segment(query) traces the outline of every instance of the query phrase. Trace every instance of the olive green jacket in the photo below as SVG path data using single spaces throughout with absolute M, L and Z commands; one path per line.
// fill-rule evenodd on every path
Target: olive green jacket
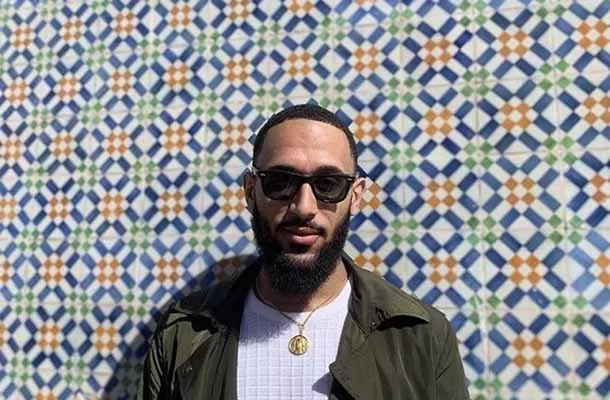
M 463 400 L 469 398 L 455 334 L 444 315 L 365 270 L 356 267 L 348 257 L 344 255 L 344 263 L 348 269 L 352 286 L 348 315 L 344 324 L 336 361 L 329 366 L 333 379 L 330 399 L 356 399 Z M 140 382 L 138 398 L 142 400 L 163 399 L 237 399 L 237 355 L 241 316 L 247 294 L 260 268 L 256 262 L 237 277 L 194 294 L 175 304 L 162 318 L 152 339 Z

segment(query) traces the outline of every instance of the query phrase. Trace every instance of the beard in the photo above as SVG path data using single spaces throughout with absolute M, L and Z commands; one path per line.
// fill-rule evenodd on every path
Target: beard
M 289 251 L 302 254 L 308 249 L 298 246 L 291 247 L 288 251 L 282 248 L 281 243 L 274 237 L 269 223 L 264 219 L 255 205 L 253 212 L 252 225 L 255 239 L 263 262 L 262 267 L 270 281 L 271 286 L 277 293 L 287 296 L 304 296 L 311 295 L 324 284 L 335 270 L 344 248 L 349 229 L 350 213 L 346 213 L 345 217 L 340 221 L 330 239 L 314 254 L 309 257 L 294 257 Z M 307 226 L 308 222 L 294 219 L 281 224 L 277 227 L 296 226 Z

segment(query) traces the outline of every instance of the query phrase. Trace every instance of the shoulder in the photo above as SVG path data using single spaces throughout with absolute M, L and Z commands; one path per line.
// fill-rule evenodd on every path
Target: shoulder
M 191 320 L 199 316 L 206 316 L 210 317 L 215 315 L 217 309 L 231 297 L 231 289 L 234 279 L 216 283 L 205 288 L 200 289 L 173 303 L 164 314 L 159 324 L 159 328 L 163 329 L 167 329 L 186 320 Z
M 178 366 L 190 356 L 197 344 L 201 343 L 216 333 L 219 329 L 216 317 L 218 308 L 231 297 L 231 280 L 214 284 L 191 294 L 173 304 L 169 308 L 162 316 L 157 325 L 151 341 L 150 348 L 157 354 L 157 358 L 167 365 L 172 359 Z
M 238 312 L 244 300 L 259 269 L 258 265 L 255 263 L 249 265 L 239 273 L 234 275 L 228 279 L 214 284 L 196 291 L 171 305 L 160 322 L 160 328 L 167 328 L 186 320 L 192 320 L 198 318 L 219 322 L 222 324 L 228 323 L 227 317 Z

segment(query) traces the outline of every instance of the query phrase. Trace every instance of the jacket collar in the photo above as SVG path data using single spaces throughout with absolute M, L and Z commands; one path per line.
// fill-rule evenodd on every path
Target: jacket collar
M 381 279 L 370 272 L 356 266 L 352 259 L 344 253 L 342 257 L 343 262 L 348 271 L 352 288 L 352 293 L 349 305 L 350 314 L 364 334 L 368 334 L 382 324 L 391 319 L 403 317 L 416 319 L 429 323 L 429 316 L 423 305 L 416 299 Z M 202 295 L 191 296 L 176 305 L 176 310 L 188 314 L 197 314 L 210 318 L 212 322 L 221 328 L 226 327 L 235 332 L 239 331 L 243 309 L 248 292 L 254 283 L 261 267 L 260 259 L 258 259 L 235 277 L 216 285 Z

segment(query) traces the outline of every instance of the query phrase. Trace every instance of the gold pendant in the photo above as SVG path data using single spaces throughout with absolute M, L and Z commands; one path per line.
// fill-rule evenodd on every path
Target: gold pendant
M 300 356 L 306 353 L 308 349 L 308 339 L 300 334 L 293 337 L 289 342 L 289 351 L 294 355 Z

